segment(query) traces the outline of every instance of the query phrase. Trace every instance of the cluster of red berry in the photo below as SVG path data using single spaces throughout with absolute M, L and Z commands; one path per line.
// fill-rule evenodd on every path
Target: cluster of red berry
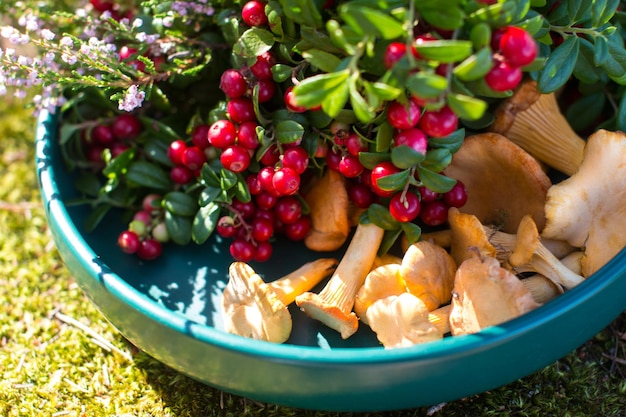
M 141 210 L 137 211 L 129 225 L 128 229 L 122 231 L 118 237 L 118 245 L 125 253 L 132 254 L 136 254 L 140 259 L 147 260 L 152 260 L 161 256 L 163 250 L 162 243 L 169 241 L 169 234 L 163 218 L 163 209 L 160 204 L 161 196 L 157 194 L 149 194 L 142 199 Z
M 491 47 L 494 52 L 493 58 L 494 64 L 490 71 L 486 74 L 485 79 L 486 84 L 493 90 L 499 92 L 507 91 L 516 88 L 521 81 L 523 74 L 521 68 L 532 63 L 535 59 L 537 55 L 537 44 L 531 35 L 523 29 L 515 26 L 508 26 L 494 31 L 491 42 Z
M 134 139 L 138 137 L 143 128 L 141 122 L 134 114 L 123 113 L 110 120 L 103 120 L 94 125 L 90 125 L 82 131 L 83 150 L 86 158 L 94 167 L 99 168 L 104 167 L 105 162 L 103 158 L 104 153 L 108 150 L 113 158 L 128 150 Z

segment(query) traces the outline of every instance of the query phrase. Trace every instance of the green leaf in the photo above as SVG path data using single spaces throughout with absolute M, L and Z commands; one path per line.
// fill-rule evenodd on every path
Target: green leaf
M 77 178 L 73 185 L 76 190 L 80 193 L 89 196 L 94 197 L 98 196 L 101 186 L 102 185 L 98 176 L 94 173 L 84 172 Z
M 368 169 L 373 169 L 379 162 L 389 161 L 391 157 L 390 154 L 385 153 L 373 152 L 359 152 L 359 160 L 364 167 Z
M 620 4 L 620 0 L 593 0 L 591 3 L 591 22 L 593 27 L 599 27 L 605 24 L 612 18 Z
M 422 2 L 418 1 L 414 3 L 418 12 L 423 18 L 427 22 L 436 27 L 445 30 L 454 30 L 463 26 L 465 16 L 462 10 L 457 6 L 448 1 L 444 2 Z
M 376 133 L 376 148 L 375 146 L 376 151 L 381 153 L 386 152 L 389 148 L 393 138 L 394 129 L 389 123 L 385 121 L 379 127 Z
M 437 61 L 441 63 L 454 63 L 463 60 L 472 54 L 473 48 L 472 42 L 468 40 L 436 40 L 419 43 L 415 45 L 417 52 L 426 59 Z
M 356 81 L 349 82 L 349 91 L 350 103 L 355 115 L 360 122 L 365 123 L 370 123 L 375 118 L 376 114 L 372 107 L 360 93 L 356 87 Z M 354 78 L 350 79 L 354 81 Z
M 180 216 L 193 216 L 196 212 L 198 208 L 198 204 L 195 198 L 181 191 L 171 191 L 164 195 L 162 201 L 162 205 L 167 211 Z
M 453 154 L 458 151 L 462 145 L 465 137 L 465 129 L 459 129 L 445 137 L 437 138 L 431 138 L 429 141 L 429 146 L 433 149 L 447 149 Z
M 585 39 L 580 39 L 580 43 L 579 56 L 572 74 L 578 79 L 587 84 L 594 84 L 600 80 L 602 70 L 596 66 L 594 61 L 595 51 L 594 45 L 589 41 Z
M 492 32 L 490 26 L 484 22 L 480 22 L 472 27 L 470 31 L 469 38 L 473 43 L 474 49 L 479 50 L 490 46 L 492 36 Z
M 486 102 L 483 100 L 465 95 L 460 94 L 450 93 L 447 97 L 447 103 L 454 112 L 460 119 L 473 121 L 481 118 L 484 114 L 488 106 Z
M 291 77 L 293 71 L 293 67 L 285 64 L 276 64 L 271 67 L 273 81 L 281 83 L 287 80 Z
M 157 190 L 169 190 L 171 187 L 171 181 L 169 175 L 161 168 L 157 165 L 143 160 L 139 160 L 131 163 L 128 167 L 125 177 L 130 185 L 147 187 Z
M 401 222 L 401 227 L 407 239 L 407 245 L 411 245 L 419 241 L 421 237 L 421 233 L 422 231 L 420 227 L 416 224 L 411 222 Z
M 609 52 L 608 46 L 608 42 L 606 38 L 602 36 L 595 37 L 594 50 L 594 54 L 593 59 L 595 66 L 601 66 L 605 63 L 608 58 Z
M 233 188 L 237 184 L 238 180 L 237 174 L 236 174 L 229 170 L 222 168 L 220 171 L 220 187 L 224 190 L 229 190 Z
M 171 241 L 179 245 L 184 246 L 188 244 L 191 240 L 192 232 L 192 227 L 193 217 L 176 215 L 169 211 L 165 211 L 165 223 Z
M 425 160 L 425 154 L 416 151 L 408 146 L 404 145 L 400 145 L 392 148 L 391 155 L 391 160 L 395 166 L 401 169 L 405 169 L 413 167 Z
M 220 178 L 218 174 L 212 169 L 210 165 L 204 164 L 201 170 L 201 177 L 204 182 L 207 186 L 216 188 L 220 188 L 221 184 Z
M 568 107 L 565 113 L 565 116 L 574 131 L 579 131 L 588 128 L 595 128 L 594 124 L 601 115 L 603 111 L 606 100 L 606 95 L 601 91 L 585 96 L 577 100 Z
M 204 243 L 210 236 L 216 227 L 220 214 L 220 208 L 218 204 L 211 203 L 200 208 L 194 217 L 192 225 L 192 239 L 195 243 L 200 244 Z
M 399 227 L 399 222 L 392 217 L 387 208 L 379 204 L 371 204 L 367 211 L 368 217 L 371 222 L 381 228 L 385 230 L 397 230 Z
M 476 53 L 471 55 L 453 69 L 453 74 L 459 79 L 463 81 L 474 81 L 483 78 L 489 71 L 493 65 L 492 53 L 489 47 L 484 47 Z
M 440 96 L 448 87 L 448 82 L 446 78 L 437 74 L 420 71 L 410 76 L 407 81 L 406 85 L 411 94 L 417 97 L 426 98 L 434 98 Z
M 318 49 L 310 49 L 303 52 L 302 55 L 311 65 L 325 72 L 329 73 L 335 71 L 341 62 L 341 60 L 335 55 L 325 51 Z
M 205 187 L 200 194 L 199 199 L 199 206 L 203 207 L 211 203 L 217 199 L 217 198 L 223 194 L 223 190 L 218 187 Z
M 419 167 L 435 172 L 440 172 L 444 170 L 450 163 L 452 159 L 452 155 L 448 149 L 444 148 L 439 148 L 437 149 L 432 149 L 427 152 L 425 159 Z
M 538 88 L 542 93 L 547 94 L 555 91 L 565 84 L 572 74 L 577 61 L 579 49 L 579 38 L 576 36 L 568 36 L 562 44 L 557 47 L 547 59 L 545 67 L 540 71 L 538 81 Z
M 112 206 L 108 204 L 99 204 L 88 213 L 83 223 L 83 226 L 86 232 L 93 232 L 96 228 L 102 221 L 108 212 L 111 210 Z
M 277 139 L 279 143 L 285 144 L 292 143 L 296 142 L 301 139 L 304 133 L 304 127 L 299 123 L 295 121 L 291 120 L 283 120 L 276 125 L 275 128 L 276 139 Z
M 610 78 L 620 85 L 624 85 L 626 82 L 626 51 L 624 48 L 624 42 L 620 34 L 616 32 L 608 38 L 609 54 L 602 67 Z
M 385 39 L 394 39 L 404 35 L 405 32 L 402 23 L 385 11 L 368 7 L 358 4 L 358 2 L 348 2 L 340 5 L 338 10 L 341 17 L 355 32 L 361 35 L 375 36 Z
M 567 11 L 569 18 L 570 22 L 575 23 L 579 22 L 582 19 L 588 14 L 591 8 L 591 2 L 588 0 L 567 0 Z
M 274 44 L 274 36 L 270 31 L 259 28 L 250 28 L 244 32 L 233 46 L 233 53 L 249 60 L 257 59 L 256 57 L 270 50 Z
M 251 201 L 251 195 L 245 181 L 244 177 L 240 174 L 238 174 L 238 181 L 234 189 L 234 195 L 236 199 L 242 202 L 246 203 Z
M 388 191 L 394 191 L 401 190 L 406 184 L 409 179 L 409 170 L 403 170 L 403 171 L 380 178 L 376 181 L 376 185 L 383 190 Z
M 62 145 L 66 144 L 74 135 L 76 133 L 80 131 L 83 127 L 79 124 L 64 123 L 61 124 L 60 130 L 60 134 L 59 143 Z
M 422 167 L 418 167 L 418 173 L 420 180 L 424 186 L 435 192 L 440 193 L 444 193 L 451 190 L 456 183 L 455 179 L 439 174 L 428 169 Z
M 133 160 L 135 156 L 136 152 L 136 148 L 129 148 L 110 161 L 105 167 L 102 171 L 103 175 L 110 178 L 117 177 L 123 175 L 127 171 L 128 167 Z
M 307 26 L 316 27 L 321 27 L 323 23 L 322 20 L 319 9 L 313 0 L 280 0 L 286 17 L 295 22 Z
M 402 233 L 402 228 L 397 228 L 393 230 L 386 230 L 383 235 L 383 238 L 379 247 L 377 254 L 380 256 L 386 254 L 393 246 Z M 397 226 L 400 226 L 404 223 L 401 223 Z
M 148 137 L 143 144 L 142 150 L 150 160 L 157 162 L 165 166 L 174 166 L 167 154 L 168 150 L 168 142 L 158 139 L 152 136 Z
M 297 104 L 308 108 L 312 108 L 321 105 L 327 114 L 333 117 L 344 107 L 348 99 L 349 93 L 349 86 L 347 82 L 350 75 L 349 69 L 341 71 L 321 74 L 306 78 L 293 89 Z

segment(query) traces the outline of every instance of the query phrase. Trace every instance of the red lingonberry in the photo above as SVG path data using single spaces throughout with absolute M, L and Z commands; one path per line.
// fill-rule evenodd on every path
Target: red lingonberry
M 229 100 L 226 107 L 226 110 L 231 120 L 237 123 L 242 123 L 248 121 L 252 121 L 256 120 L 256 115 L 254 110 L 254 106 L 253 102 L 249 98 L 243 97 L 237 97 Z
M 501 53 L 512 66 L 522 67 L 523 66 L 528 65 L 534 61 L 537 55 L 538 48 L 534 38 L 525 30 L 521 28 L 513 26 L 508 26 L 505 30 L 500 40 L 499 44 Z
M 210 144 L 208 140 L 208 135 L 210 126 L 206 124 L 198 124 L 193 130 L 191 134 L 191 140 L 194 146 L 204 149 L 209 148 Z
M 518 86 L 522 79 L 523 74 L 520 68 L 512 65 L 508 62 L 503 60 L 495 60 L 494 65 L 491 69 L 485 76 L 485 82 L 491 89 L 497 92 L 504 92 L 513 89 Z
M 362 173 L 364 169 L 363 165 L 359 161 L 358 157 L 350 154 L 345 154 L 342 158 L 339 164 L 339 171 L 344 177 L 349 178 L 353 178 L 358 177 Z
M 100 146 L 90 146 L 86 151 L 86 157 L 88 161 L 96 165 L 101 165 L 104 161 L 103 156 L 104 148 Z
M 187 145 L 185 141 L 178 139 L 171 142 L 168 148 L 167 155 L 171 162 L 175 165 L 182 165 L 182 159 L 184 152 L 187 148 Z
M 278 196 L 266 191 L 262 191 L 262 192 L 254 196 L 254 200 L 258 208 L 264 210 L 268 210 L 273 208 L 278 200 Z
M 194 177 L 193 172 L 186 167 L 182 165 L 178 165 L 173 167 L 170 172 L 170 177 L 173 182 L 180 185 L 188 184 Z
M 245 78 L 241 72 L 235 69 L 230 68 L 223 72 L 220 78 L 220 88 L 225 94 L 229 98 L 237 98 L 243 96 L 246 92 L 248 88 L 248 84 Z
M 149 238 L 142 241 L 140 246 L 136 252 L 138 257 L 143 260 L 153 260 L 159 257 L 162 253 L 162 244 L 155 239 Z
M 121 232 L 118 238 L 117 243 L 118 245 L 124 253 L 133 254 L 137 252 L 141 245 L 141 241 L 138 235 L 134 232 L 129 230 L 124 230 L 126 231 Z
M 353 204 L 359 208 L 368 208 L 374 201 L 374 195 L 370 188 L 366 185 L 361 183 L 355 182 L 351 182 L 347 188 L 348 197 Z
M 387 107 L 387 119 L 391 126 L 397 129 L 408 129 L 416 126 L 420 118 L 421 109 L 414 100 L 408 100 L 406 104 L 399 101 L 390 102 Z
M 258 56 L 254 64 L 250 66 L 250 70 L 255 77 L 259 80 L 266 79 L 271 79 L 273 76 L 271 69 L 276 62 L 274 55 L 268 51 Z
M 110 146 L 115 142 L 116 138 L 110 125 L 102 124 L 98 124 L 92 129 L 91 134 L 93 139 L 97 142 L 105 146 Z
M 410 222 L 418 216 L 421 207 L 419 197 L 413 192 L 398 192 L 392 196 L 389 203 L 389 210 L 391 215 L 400 222 Z
M 412 128 L 410 129 L 400 130 L 394 135 L 393 140 L 394 146 L 399 146 L 403 145 L 409 147 L 415 151 L 420 153 L 425 154 L 427 150 L 428 143 L 428 139 L 425 133 L 421 130 L 417 128 Z
M 298 192 L 300 185 L 300 176 L 294 169 L 284 166 L 275 172 L 273 177 L 272 182 L 276 191 L 281 195 L 287 196 L 288 195 L 292 195 Z
M 249 167 L 251 160 L 250 154 L 246 149 L 241 146 L 235 144 L 225 148 L 220 156 L 220 160 L 223 166 L 227 169 L 235 173 L 240 173 L 244 171 Z
M 130 148 L 128 145 L 121 143 L 115 143 L 110 147 L 111 155 L 114 158 L 118 156 Z
M 141 133 L 142 127 L 141 121 L 135 116 L 131 114 L 126 113 L 117 116 L 114 120 L 112 127 L 113 133 L 117 139 L 124 140 L 134 139 L 136 137 Z
M 234 236 L 236 232 L 236 229 L 233 218 L 229 216 L 222 216 L 218 221 L 216 225 L 216 231 L 218 235 L 224 238 L 230 238 Z
M 253 243 L 240 238 L 236 238 L 238 239 L 234 239 L 229 248 L 229 252 L 234 259 L 241 262 L 248 262 L 252 261 L 255 255 L 256 249 Z
M 443 201 L 450 207 L 455 207 L 459 208 L 465 205 L 468 197 L 467 190 L 464 184 L 458 179 L 457 182 L 452 189 L 447 192 L 443 194 Z
M 290 240 L 297 241 L 303 240 L 307 235 L 311 228 L 311 221 L 309 216 L 302 216 L 294 222 L 286 225 L 283 232 Z
M 262 165 L 267 166 L 273 166 L 279 161 L 280 157 L 280 151 L 276 145 L 272 143 L 265 151 L 261 157 L 259 161 Z
M 308 166 L 309 159 L 307 151 L 301 147 L 292 147 L 285 150 L 283 154 L 282 159 L 283 166 L 291 167 L 296 173 L 301 174 L 305 172 Z
M 400 169 L 395 166 L 392 162 L 388 161 L 378 163 L 372 170 L 371 173 L 371 184 L 370 186 L 373 192 L 379 196 L 384 197 L 390 197 L 397 192 L 394 190 L 385 190 L 381 188 L 378 184 L 378 180 L 393 174 L 400 172 Z
M 276 220 L 277 220 L 285 224 L 290 224 L 294 222 L 301 217 L 302 213 L 302 207 L 300 201 L 296 197 L 292 196 L 287 196 L 279 198 L 274 207 L 274 213 L 276 216 Z
M 368 144 L 364 141 L 361 138 L 358 134 L 352 132 L 347 134 L 345 138 L 345 145 L 346 149 L 350 154 L 354 156 L 358 156 L 360 152 L 366 152 L 368 149 Z
M 273 236 L 274 232 L 273 222 L 267 219 L 255 217 L 252 221 L 251 228 L 252 228 L 251 233 L 252 237 L 255 241 L 260 242 L 267 241 Z
M 188 168 L 193 171 L 200 169 L 206 161 L 204 151 L 203 153 L 202 149 L 196 146 L 188 146 L 183 152 L 181 159 L 182 164 Z
M 269 242 L 258 242 L 253 260 L 257 262 L 265 262 L 270 259 L 273 252 L 273 245 Z
M 446 222 L 448 217 L 448 206 L 444 202 L 440 200 L 435 201 L 423 203 L 420 211 L 419 216 L 420 220 L 426 225 L 431 226 L 438 226 Z
M 267 23 L 267 17 L 265 13 L 265 5 L 263 2 L 256 0 L 249 0 L 242 8 L 242 13 L 241 11 L 242 18 L 245 23 L 250 26 L 257 27 L 261 26 Z
M 273 178 L 275 171 L 273 167 L 269 166 L 265 166 L 259 170 L 257 176 L 257 180 L 262 189 L 271 193 L 277 195 L 276 191 L 273 184 Z
M 394 65 L 397 62 L 405 56 L 406 52 L 406 44 L 402 42 L 391 42 L 387 47 L 383 55 L 383 64 L 387 69 L 391 69 Z
M 130 58 L 134 55 L 139 51 L 135 48 L 130 47 L 126 45 L 124 45 L 120 48 L 119 52 L 119 56 L 120 60 L 126 60 Z
M 419 128 L 427 135 L 431 137 L 438 138 L 448 136 L 456 130 L 458 126 L 458 116 L 447 105 L 438 110 L 429 111 L 425 111 L 419 123 Z
M 313 156 L 316 158 L 325 158 L 328 153 L 328 145 L 321 139 L 317 141 L 317 145 Z
M 265 103 L 271 100 L 274 96 L 277 88 L 276 83 L 271 79 L 261 79 L 263 80 L 258 80 L 257 84 L 258 88 L 258 103 Z
M 293 86 L 289 86 L 286 90 L 283 97 L 283 100 L 287 109 L 288 110 L 295 113 L 299 113 L 306 112 L 307 108 L 296 103 L 296 98 L 293 92 Z
M 241 124 L 238 129 L 237 134 L 237 144 L 247 149 L 255 150 L 259 148 L 260 142 L 257 134 L 256 129 L 259 125 L 256 121 L 248 121 Z
M 438 199 L 440 194 L 424 186 L 417 187 L 421 197 L 421 200 L 423 203 L 430 202 L 434 201 Z
M 237 138 L 237 128 L 230 120 L 222 119 L 214 122 L 209 128 L 207 136 L 208 142 L 213 146 L 221 149 L 234 144 Z
M 256 206 L 252 201 L 244 202 L 235 198 L 231 204 L 232 209 L 239 213 L 243 219 L 248 220 L 252 218 L 256 212 Z
M 259 182 L 256 174 L 250 173 L 245 179 L 246 184 L 249 191 L 252 196 L 260 194 L 263 190 L 260 183 Z
M 326 164 L 328 168 L 334 171 L 340 171 L 339 167 L 342 159 L 342 157 L 341 153 L 337 152 L 333 149 L 330 149 L 327 153 L 325 157 Z
M 150 211 L 145 210 L 141 210 L 136 212 L 133 216 L 133 221 L 138 221 L 142 223 L 146 226 L 150 226 L 152 222 L 152 215 Z

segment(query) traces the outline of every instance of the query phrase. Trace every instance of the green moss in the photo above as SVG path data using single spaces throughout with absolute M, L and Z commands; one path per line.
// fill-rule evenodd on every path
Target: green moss
M 258 416 L 269 417 L 280 416 L 331 417 L 339 414 L 298 410 L 260 403 L 220 392 L 183 376 L 134 348 L 110 326 L 81 292 L 63 265 L 52 243 L 39 199 L 33 161 L 34 120 L 21 102 L 0 101 L 0 417 L 57 416 L 120 416 L 183 417 L 212 416 L 227 417 Z M 414 417 L 425 416 L 624 416 L 626 412 L 626 388 L 624 359 L 626 355 L 626 313 L 613 324 L 572 354 L 534 374 L 502 388 L 446 404 L 440 410 L 425 408 L 387 413 L 344 413 L 345 416 L 375 417 L 380 416 Z M 85 332 L 54 317 L 57 311 L 79 320 L 117 348 L 132 353 L 132 362 L 95 344 Z

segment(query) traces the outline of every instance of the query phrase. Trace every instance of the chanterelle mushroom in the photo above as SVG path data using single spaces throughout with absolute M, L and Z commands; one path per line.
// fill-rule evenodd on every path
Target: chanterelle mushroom
M 581 262 L 583 276 L 588 277 L 605 264 L 626 246 L 626 135 L 621 132 L 612 132 L 600 129 L 588 138 L 584 153 L 584 158 L 577 172 L 567 179 L 553 186 L 548 190 L 546 206 L 546 224 L 541 236 L 568 241 L 572 246 L 584 248 L 584 255 Z
M 539 306 L 530 293 L 518 278 L 511 272 L 501 267 L 499 262 L 495 258 L 489 257 L 482 257 L 476 251 L 473 256 L 462 263 L 457 270 L 456 274 L 450 313 L 450 327 L 452 335 L 458 335 L 475 333 L 487 327 L 499 324 L 517 317 Z
M 490 129 L 505 136 L 517 144 L 540 161 L 568 175 L 572 175 L 578 168 L 582 160 L 585 141 L 576 134 L 560 111 L 556 98 L 554 93 L 542 94 L 538 91 L 536 82 L 530 79 L 520 85 L 513 96 L 502 102 L 495 111 L 496 118 Z
M 466 259 L 471 256 L 469 249 L 477 250 L 484 256 L 489 256 L 496 257 L 496 249 L 490 242 L 486 229 L 477 217 L 471 214 L 461 213 L 458 208 L 451 207 L 448 212 L 448 222 L 450 226 L 451 235 L 450 250 L 451 255 L 458 266 Z
M 323 258 L 306 264 L 284 277 L 269 283 L 265 283 L 252 267 L 243 262 L 233 262 L 229 269 L 229 281 L 223 292 L 224 328 L 227 332 L 250 338 L 278 343 L 286 342 L 291 332 L 292 324 L 291 316 L 287 308 L 297 295 L 309 290 L 331 273 L 337 261 L 330 258 Z
M 357 292 L 362 285 L 375 260 L 378 249 L 382 241 L 384 230 L 377 226 L 371 224 L 359 224 L 346 251 L 332 276 L 319 294 L 307 292 L 296 297 L 296 303 L 308 316 L 321 322 L 340 333 L 342 338 L 346 339 L 356 332 L 358 328 L 358 318 L 352 310 Z
M 466 186 L 468 193 L 467 203 L 459 210 L 464 213 L 474 214 L 482 224 L 497 225 L 501 230 L 511 233 L 516 230 L 520 220 L 525 215 L 530 213 L 541 230 L 545 221 L 544 207 L 546 194 L 551 182 L 535 158 L 504 136 L 494 133 L 483 133 L 467 137 L 462 146 L 454 155 L 451 164 L 443 171 L 446 175 L 459 180 Z

